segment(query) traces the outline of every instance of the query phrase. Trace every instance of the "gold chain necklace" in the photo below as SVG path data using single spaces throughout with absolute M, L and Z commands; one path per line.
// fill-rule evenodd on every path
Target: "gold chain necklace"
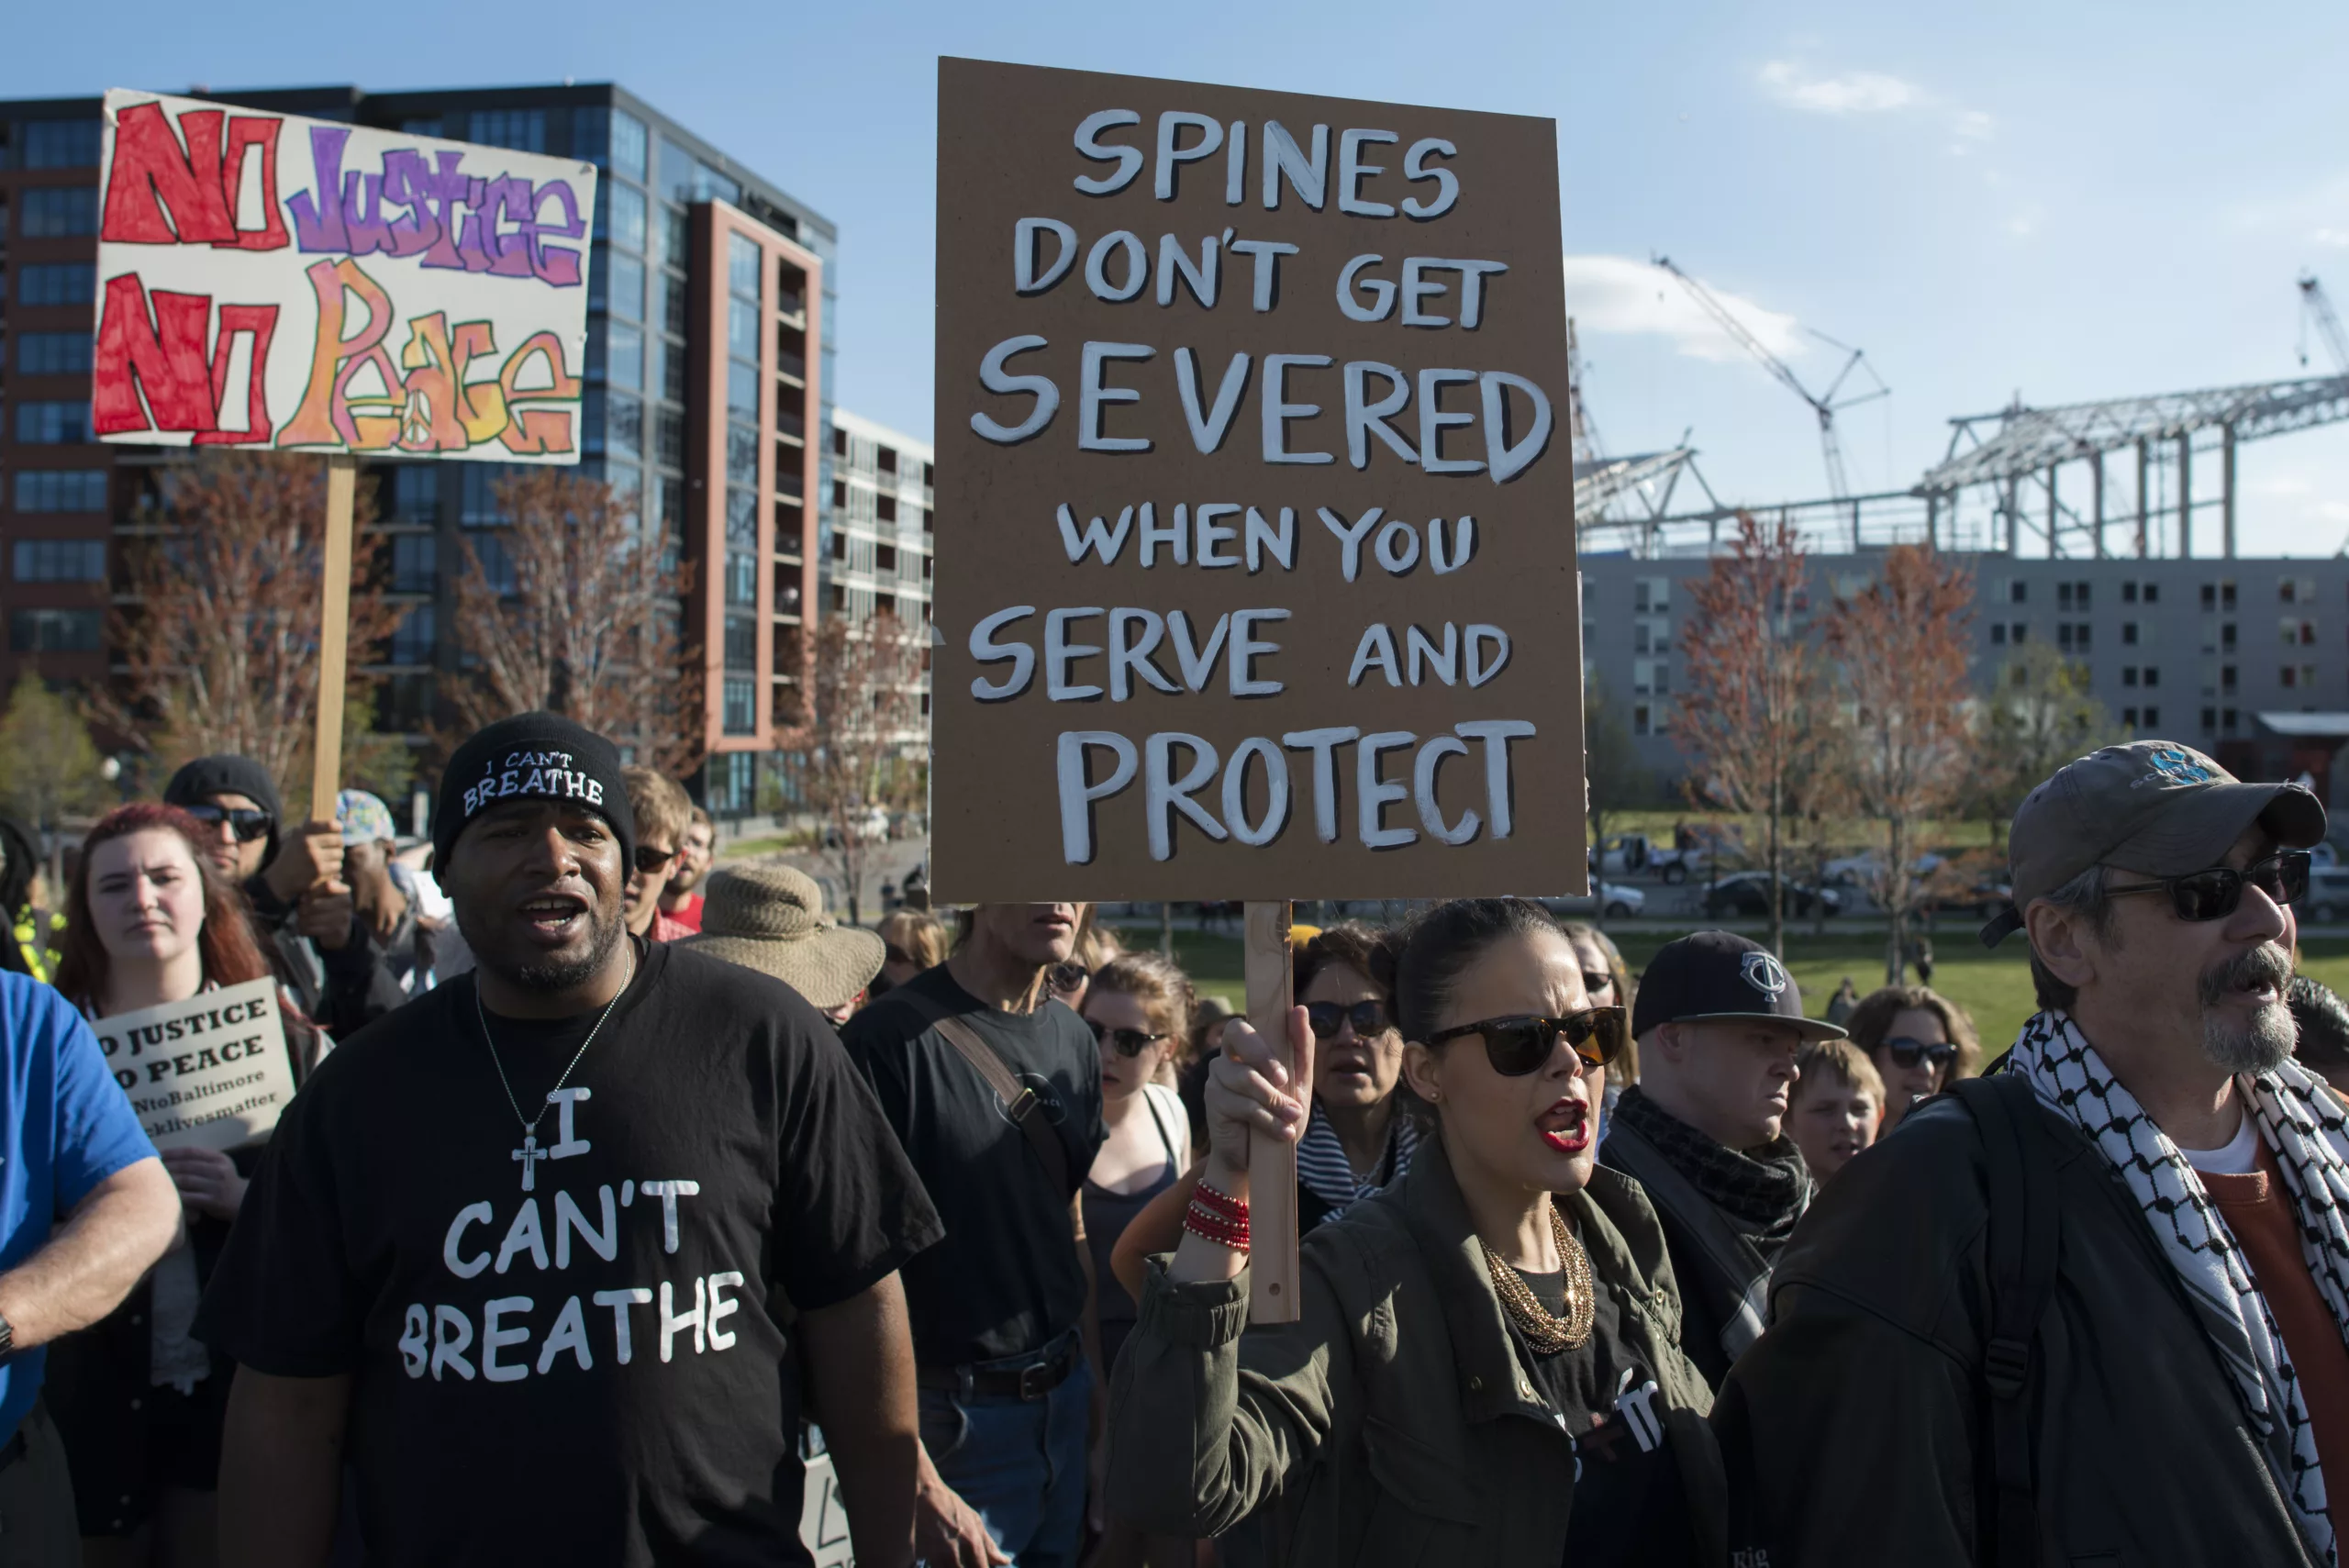
M 1595 1291 L 1587 1253 L 1567 1227 L 1553 1202 L 1550 1214 L 1553 1237 L 1564 1273 L 1565 1317 L 1553 1316 L 1535 1296 L 1516 1270 L 1484 1249 L 1494 1288 L 1509 1318 L 1535 1353 L 1545 1356 L 1580 1348 L 1590 1339 L 1595 1321 Z

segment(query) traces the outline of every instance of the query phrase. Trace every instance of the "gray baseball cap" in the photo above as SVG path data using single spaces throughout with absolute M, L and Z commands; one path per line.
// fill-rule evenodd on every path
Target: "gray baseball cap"
M 1983 944 L 1992 948 L 2023 925 L 2023 910 L 2097 864 L 2109 864 L 2155 878 L 2178 876 L 2217 866 L 2245 828 L 2262 822 L 2283 848 L 2307 848 L 2323 840 L 2327 815 L 2313 794 L 2295 784 L 2245 784 L 2198 751 L 2169 741 L 2142 740 L 2103 749 L 2067 764 L 2032 792 L 2013 817 L 2009 832 L 2010 904 L 1981 929 Z

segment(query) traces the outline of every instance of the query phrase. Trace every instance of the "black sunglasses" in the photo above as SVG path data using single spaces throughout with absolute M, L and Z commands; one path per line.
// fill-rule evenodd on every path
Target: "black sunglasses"
M 1920 1062 L 1929 1063 L 1936 1069 L 1944 1068 L 1955 1059 L 1957 1049 L 1954 1044 L 1943 1042 L 1929 1044 L 1906 1036 L 1885 1040 L 1880 1047 L 1896 1065 L 1905 1070 L 1916 1067 Z
M 1089 977 L 1089 971 L 1083 963 L 1072 961 L 1052 965 L 1048 973 L 1048 984 L 1056 993 L 1072 992 L 1085 984 Z
M 647 874 L 656 873 L 678 856 L 675 851 L 663 851 L 648 845 L 640 845 L 634 851 L 633 862 L 637 872 Z
M 1330 1002 L 1306 1003 L 1309 1024 L 1316 1040 L 1327 1040 L 1334 1037 L 1346 1023 L 1350 1022 L 1357 1038 L 1368 1040 L 1383 1032 L 1387 1027 L 1385 1005 L 1375 998 L 1368 998 L 1348 1006 Z
M 2309 893 L 2310 855 L 2306 850 L 2281 851 L 2240 871 L 2225 866 L 2150 882 L 2108 886 L 2107 893 L 2115 895 L 2166 891 L 2180 920 L 2204 922 L 2224 918 L 2238 910 L 2245 885 L 2255 886 L 2280 906 L 2297 902 Z
M 211 803 L 199 803 L 184 807 L 189 816 L 208 826 L 216 826 L 224 821 L 229 824 L 236 839 L 241 841 L 250 842 L 265 837 L 273 828 L 273 817 L 267 810 L 252 807 L 224 807 Z
M 1562 1034 L 1587 1069 L 1611 1065 L 1620 1055 L 1628 1040 L 1628 1024 L 1623 1007 L 1612 1006 L 1583 1010 L 1559 1018 L 1517 1015 L 1481 1020 L 1432 1033 L 1425 1043 L 1431 1046 L 1471 1034 L 1482 1035 L 1490 1065 L 1502 1077 L 1526 1076 L 1544 1067 L 1553 1053 L 1555 1042 Z
M 1121 1055 L 1130 1059 L 1136 1057 L 1150 1045 L 1166 1038 L 1164 1033 L 1150 1033 L 1127 1028 L 1112 1029 L 1088 1018 L 1085 1021 L 1092 1032 L 1097 1046 L 1105 1042 L 1113 1042 Z

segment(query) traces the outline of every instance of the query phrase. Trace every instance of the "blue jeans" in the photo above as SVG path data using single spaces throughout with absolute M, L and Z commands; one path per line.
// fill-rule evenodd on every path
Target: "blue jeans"
M 1041 1400 L 978 1396 L 963 1399 L 948 1390 L 923 1388 L 918 1394 L 921 1439 L 942 1479 L 979 1513 L 995 1542 L 1021 1568 L 1075 1568 L 1083 1543 L 1090 1398 L 1094 1384 L 1089 1365 L 1080 1359 L 1068 1377 Z

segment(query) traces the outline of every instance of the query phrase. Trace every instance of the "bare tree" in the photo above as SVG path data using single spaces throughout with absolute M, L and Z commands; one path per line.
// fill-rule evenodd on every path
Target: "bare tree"
M 1689 587 L 1694 611 L 1685 618 L 1682 638 L 1686 684 L 1668 721 L 1669 732 L 1692 762 L 1687 787 L 1694 802 L 1765 817 L 1767 829 L 1764 862 L 1769 881 L 1769 941 L 1774 951 L 1784 951 L 1785 824 L 1798 781 L 1810 770 L 1827 715 L 1822 667 L 1805 625 L 1807 561 L 1794 528 L 1783 521 L 1766 527 L 1742 512 L 1728 553 L 1712 559 L 1708 577 Z
M 1918 832 L 1928 819 L 1954 805 L 1963 791 L 1971 688 L 1967 667 L 1973 596 L 1973 576 L 1965 567 L 1920 544 L 1887 550 L 1880 576 L 1855 595 L 1838 602 L 1824 631 L 1853 712 L 1849 774 L 1859 810 L 1882 827 L 1881 862 L 1874 878 L 1876 896 L 1888 916 L 1887 984 L 1900 982 L 1907 951 L 1909 921 L 1925 889 L 1915 866 Z
M 324 548 L 325 464 L 306 455 L 207 452 L 161 471 L 155 504 L 135 517 L 145 527 L 122 545 L 116 583 L 122 599 L 113 616 L 117 681 L 88 696 L 92 717 L 158 763 L 213 752 L 234 752 L 256 760 L 278 781 L 294 778 L 314 739 Z M 366 532 L 374 510 L 372 486 L 361 485 L 356 503 L 350 639 L 357 649 L 388 634 L 395 616 L 371 584 L 379 541 Z M 352 685 L 364 686 L 369 677 L 353 673 Z
M 1989 817 L 1995 840 L 2031 790 L 2072 759 L 2128 738 L 2092 693 L 2087 667 L 2063 655 L 2053 643 L 2025 642 L 1999 669 L 1976 716 L 1974 763 L 1968 772 L 1976 783 L 1968 804 Z
M 557 711 L 634 751 L 650 764 L 680 777 L 700 765 L 705 740 L 704 683 L 697 649 L 684 645 L 681 601 L 690 586 L 688 567 L 671 562 L 640 528 L 636 504 L 602 483 L 554 467 L 529 466 L 509 473 L 495 487 L 503 526 L 467 539 L 457 590 L 457 639 L 470 667 L 451 689 L 451 707 L 467 731 L 516 713 L 540 708 Z
M 861 623 L 828 617 L 804 642 L 801 668 L 808 711 L 800 747 L 802 797 L 820 822 L 824 840 L 837 856 L 852 922 L 860 922 L 862 893 L 874 840 L 873 814 L 912 808 L 923 798 L 927 769 L 923 749 L 926 731 L 918 685 L 928 662 L 921 630 L 884 611 Z

